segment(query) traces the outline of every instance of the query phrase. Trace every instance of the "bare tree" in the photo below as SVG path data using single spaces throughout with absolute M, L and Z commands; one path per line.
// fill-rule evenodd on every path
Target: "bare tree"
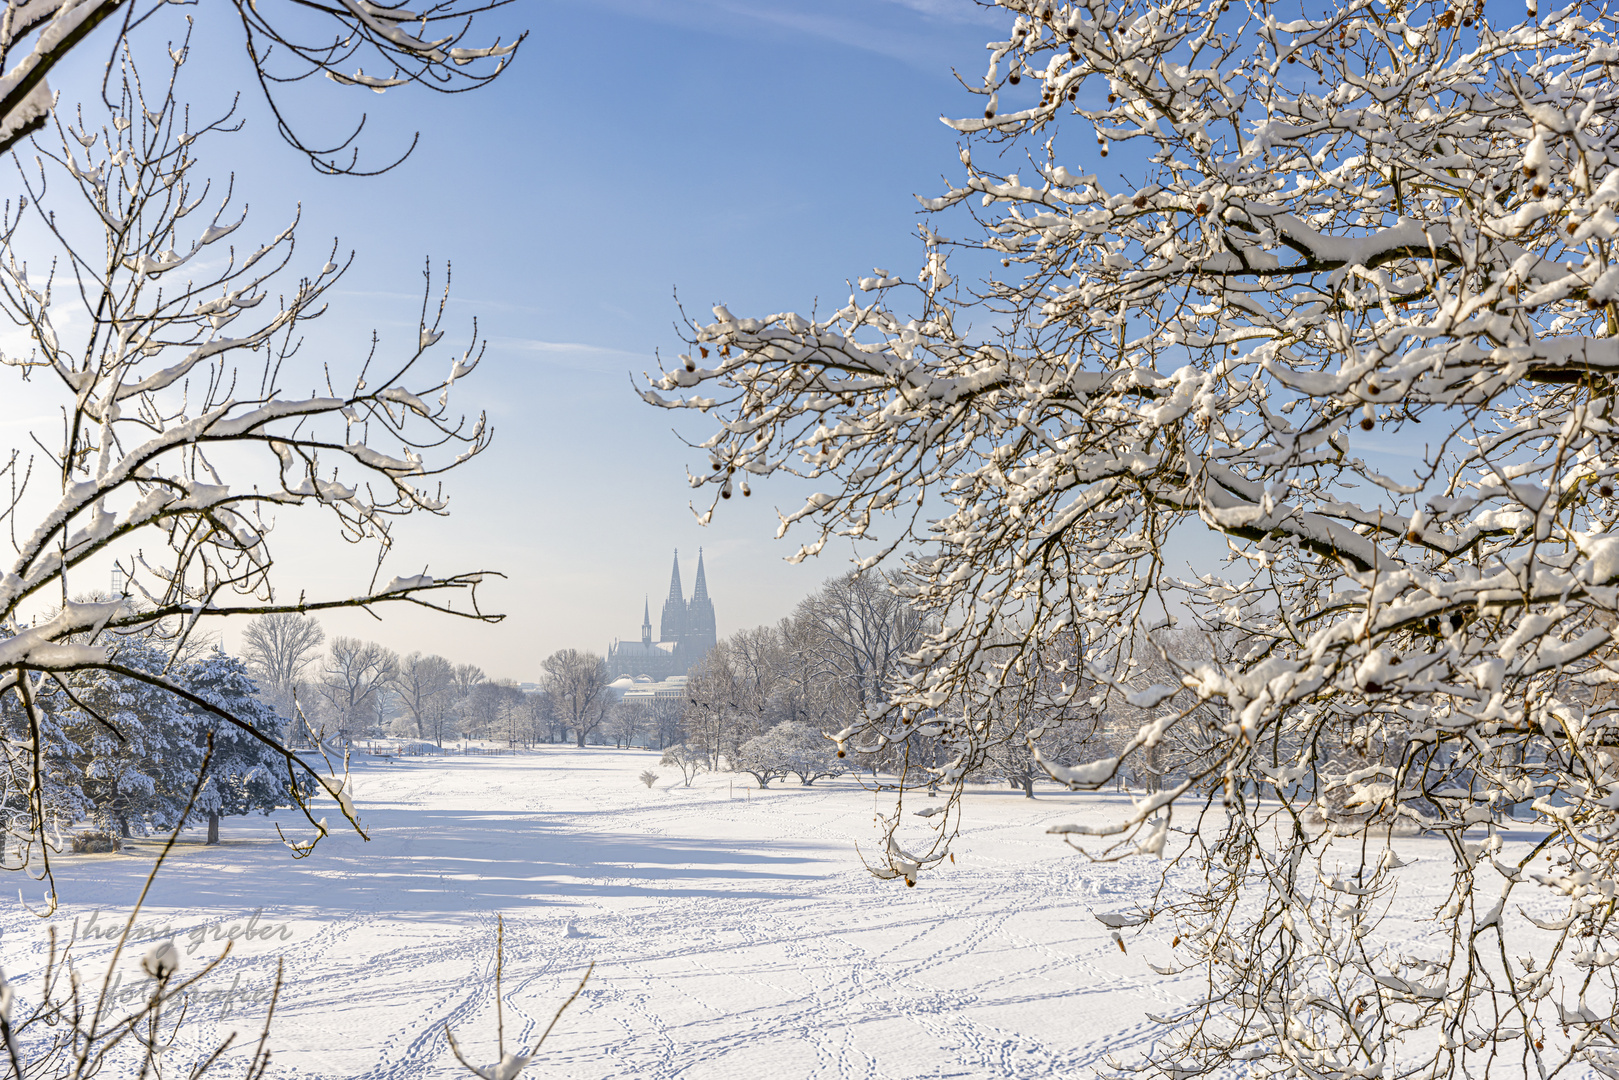
M 418 738 L 425 739 L 432 737 L 442 745 L 439 736 L 447 698 L 454 688 L 454 666 L 444 657 L 413 652 L 399 662 L 391 684 L 405 715 L 413 723 Z
M 606 665 L 601 657 L 593 653 L 564 648 L 543 660 L 544 680 L 556 717 L 574 734 L 577 747 L 584 748 L 588 735 L 595 731 L 605 719 L 611 704 Z
M 283 720 L 294 720 L 296 691 L 308 668 L 318 660 L 325 635 L 318 619 L 311 615 L 294 612 L 276 612 L 257 616 L 245 625 L 242 637 L 244 658 L 261 689 L 261 694 Z
M 806 639 L 820 678 L 838 687 L 851 698 L 846 707 L 852 715 L 862 715 L 872 706 L 887 707 L 889 689 L 905 671 L 901 659 L 917 647 L 921 625 L 915 611 L 898 593 L 899 581 L 874 572 L 833 578 L 800 604 L 793 619 L 797 633 Z
M 648 720 L 647 709 L 638 703 L 620 700 L 609 707 L 605 728 L 608 735 L 614 739 L 615 746 L 621 748 L 632 748 L 635 742 L 647 725 Z
M 646 722 L 650 732 L 657 743 L 656 749 L 663 749 L 683 739 L 682 719 L 685 709 L 685 701 L 668 698 L 656 698 L 644 707 L 647 714 Z
M 343 636 L 332 639 L 316 685 L 317 692 L 326 704 L 331 725 L 319 732 L 323 739 L 335 735 L 350 740 L 365 733 L 376 724 L 381 697 L 397 676 L 398 655 L 376 643 Z
M 689 787 L 697 774 L 704 769 L 709 767 L 709 755 L 705 749 L 682 742 L 668 746 L 659 762 L 664 765 L 673 765 L 680 770 L 685 786 Z

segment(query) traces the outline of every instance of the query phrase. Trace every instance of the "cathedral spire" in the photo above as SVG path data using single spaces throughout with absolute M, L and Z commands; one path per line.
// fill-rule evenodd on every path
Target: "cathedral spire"
M 671 578 L 670 590 L 668 600 L 678 602 L 683 602 L 683 595 L 678 557 L 678 549 L 675 549 Z
M 663 607 L 660 623 L 659 642 L 679 643 L 685 635 L 687 624 L 687 607 L 683 599 L 677 548 L 672 571 L 669 595 Z
M 652 626 L 650 618 L 649 596 L 644 599 L 644 616 L 642 630 L 642 640 L 643 644 L 650 644 L 652 640 Z
M 708 600 L 705 571 L 702 553 L 702 549 L 700 548 L 692 601 L 696 603 Z
M 717 643 L 716 619 L 713 604 L 708 592 L 704 560 L 700 549 L 693 596 L 686 609 L 686 624 L 681 646 L 682 658 L 688 668 L 702 660 Z

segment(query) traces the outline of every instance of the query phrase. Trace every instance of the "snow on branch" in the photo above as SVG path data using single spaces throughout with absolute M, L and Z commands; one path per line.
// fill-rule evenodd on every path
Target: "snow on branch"
M 1388 5 L 1342 0 L 1296 20 L 1243 0 L 998 1 L 1009 26 L 949 127 L 962 136 L 959 175 L 929 198 L 915 277 L 874 270 L 836 311 L 688 317 L 680 359 L 646 379 L 645 401 L 710 419 L 689 476 L 704 518 L 780 473 L 812 479 L 817 493 L 780 516 L 802 559 L 852 539 L 864 566 L 903 563 L 906 596 L 933 625 L 887 702 L 838 735 L 852 745 L 894 747 L 937 739 L 952 762 L 929 779 L 959 784 L 1020 730 L 1051 778 L 1084 790 L 1131 779 L 1147 791 L 1109 825 L 1057 830 L 1096 858 L 1158 853 L 1193 867 L 1203 884 L 1169 902 L 1183 959 L 1209 971 L 1209 988 L 1132 1068 L 1165 1078 L 1240 1068 L 1331 1077 L 1454 1078 L 1513 1063 L 1544 1076 L 1566 1067 L 1619 1077 L 1619 998 L 1587 981 L 1619 947 L 1599 896 L 1619 891 L 1619 701 L 1611 693 L 1619 612 L 1619 445 L 1614 408 L 1619 377 L 1619 87 L 1619 40 L 1606 7 L 1569 7 L 1516 22 L 1473 1 Z M 1370 944 L 1399 887 L 1398 831 L 1440 834 L 1455 853 L 1455 890 L 1432 906 L 1434 948 L 1420 957 L 1384 955 Z M 1166 553 L 1194 535 L 1216 540 L 1226 566 L 1171 566 Z M 1547 842 L 1517 863 L 1504 849 L 1513 814 L 1532 816 Z M 1082 757 L 1044 751 L 1039 733 L 1078 723 L 1093 733 Z M 911 880 L 934 865 L 892 849 L 878 873 Z M 1558 936 L 1539 931 L 1554 907 L 1571 920 Z M 1324 869 L 1346 859 L 1361 893 Z M 1541 907 L 1537 924 L 1516 915 L 1518 896 Z
M 417 325 L 403 343 L 368 342 L 313 366 L 299 353 L 307 331 L 349 265 L 334 247 L 318 267 L 281 287 L 276 278 L 294 270 L 295 221 L 259 247 L 237 247 L 246 213 L 201 173 L 200 152 L 239 128 L 230 111 L 200 123 L 176 91 L 185 48 L 172 53 L 168 80 L 141 80 L 124 54 L 119 104 L 101 123 L 60 112 L 35 161 L 18 164 L 25 196 L 0 219 L 0 309 L 31 338 L 31 351 L 0 356 L 0 369 L 56 392 L 62 426 L 36 429 L 0 466 L 13 482 L 0 516 L 10 519 L 13 554 L 0 568 L 0 694 L 32 718 L 44 680 L 97 671 L 142 679 L 183 698 L 188 692 L 166 676 L 125 670 L 109 647 L 132 638 L 165 641 L 177 657 L 198 628 L 223 617 L 404 603 L 489 622 L 477 599 L 487 572 L 382 574 L 396 521 L 414 514 L 445 515 L 450 504 L 435 480 L 484 450 L 492 437 L 484 416 L 462 417 L 451 409 L 451 384 L 475 369 L 484 350 L 475 324 L 456 359 L 441 358 L 448 280 L 427 263 Z M 310 598 L 279 577 L 271 540 L 277 519 L 298 511 L 329 515 L 339 536 L 376 551 L 374 579 L 354 593 Z M 44 769 L 25 730 L 4 735 L 11 760 Z M 56 260 L 24 257 L 21 239 L 30 228 L 56 245 Z M 307 767 L 282 747 L 292 791 L 302 790 Z M 103 598 L 109 570 L 116 565 L 124 595 Z M 328 787 L 353 819 L 346 793 Z M 94 214 L 68 213 L 71 199 Z M 47 824 L 36 805 L 31 828 Z

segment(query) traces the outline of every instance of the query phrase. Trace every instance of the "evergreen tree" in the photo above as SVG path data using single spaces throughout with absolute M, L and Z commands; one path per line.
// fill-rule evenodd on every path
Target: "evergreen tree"
M 150 684 L 110 671 L 92 670 L 69 674 L 42 684 L 41 703 L 59 721 L 46 753 L 58 767 L 51 770 L 52 779 L 70 790 L 58 794 L 65 804 L 78 797 L 84 815 L 100 827 L 127 837 L 175 828 L 182 815 L 204 753 L 192 733 L 193 721 L 173 696 Z M 121 638 L 109 651 L 116 664 L 154 675 L 162 674 L 167 662 L 166 652 L 142 637 Z
M 251 726 L 265 737 L 264 741 L 199 706 L 186 705 L 190 733 L 200 748 L 212 735 L 213 751 L 194 813 L 202 815 L 207 821 L 207 844 L 219 843 L 219 818 L 257 812 L 266 813 L 293 800 L 286 765 L 271 743 L 279 733 L 280 723 L 273 709 L 260 698 L 258 688 L 243 661 L 217 649 L 180 673 L 181 681 L 196 695 Z

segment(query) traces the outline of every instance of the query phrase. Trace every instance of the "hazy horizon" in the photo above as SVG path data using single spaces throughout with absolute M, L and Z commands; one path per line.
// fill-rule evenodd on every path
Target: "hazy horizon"
M 933 193 L 956 162 L 956 136 L 937 120 L 942 107 L 961 98 L 950 69 L 978 66 L 993 15 L 919 2 L 730 5 L 702 0 L 512 6 L 480 23 L 480 34 L 531 32 L 510 70 L 477 94 L 441 96 L 398 88 L 381 97 L 294 86 L 289 100 L 310 102 L 301 119 L 317 138 L 369 111 L 363 147 L 369 161 L 382 163 L 422 131 L 417 151 L 395 171 L 369 179 L 320 177 L 277 139 L 263 102 L 244 93 L 238 106 L 247 128 L 199 154 L 202 173 L 235 183 L 237 202 L 250 210 L 241 240 L 256 245 L 302 212 L 293 270 L 321 265 L 334 240 L 357 258 L 304 347 L 306 368 L 362 356 L 374 328 L 385 350 L 414 332 L 425 259 L 454 270 L 446 344 L 465 341 L 475 319 L 490 348 L 482 369 L 455 387 L 459 409 L 490 412 L 492 449 L 449 476 L 450 517 L 404 521 L 383 575 L 497 570 L 483 591 L 484 608 L 508 616 L 492 627 L 395 608 L 322 614 L 327 633 L 367 636 L 403 653 L 420 650 L 479 665 L 492 677 L 534 681 L 544 655 L 568 647 L 604 653 L 614 638 L 639 638 L 643 597 L 660 606 L 674 549 L 681 549 L 687 595 L 701 546 L 721 635 L 781 618 L 825 579 L 849 570 L 848 547 L 792 567 L 782 560 L 799 545 L 774 541 L 778 511 L 795 510 L 810 487 L 780 480 L 757 483 L 751 499 L 732 499 L 705 529 L 692 515 L 684 469 L 697 458 L 671 430 L 673 418 L 638 401 L 632 380 L 678 350 L 676 296 L 694 314 L 720 301 L 747 310 L 809 309 L 876 265 L 915 266 L 915 193 Z M 358 592 L 373 570 L 369 549 L 346 549 L 328 523 L 304 512 L 278 523 L 278 588 L 316 596 Z M 178 91 L 200 113 L 223 112 L 243 78 L 239 41 L 202 19 Z M 106 51 L 93 48 L 76 53 L 51 79 L 63 107 L 97 111 Z M 7 417 L 7 438 L 53 428 L 43 412 Z M 164 37 L 145 30 L 139 40 L 158 59 Z M 215 626 L 234 648 L 242 626 L 229 621 Z M 743 142 L 763 142 L 769 153 L 737 152 Z

